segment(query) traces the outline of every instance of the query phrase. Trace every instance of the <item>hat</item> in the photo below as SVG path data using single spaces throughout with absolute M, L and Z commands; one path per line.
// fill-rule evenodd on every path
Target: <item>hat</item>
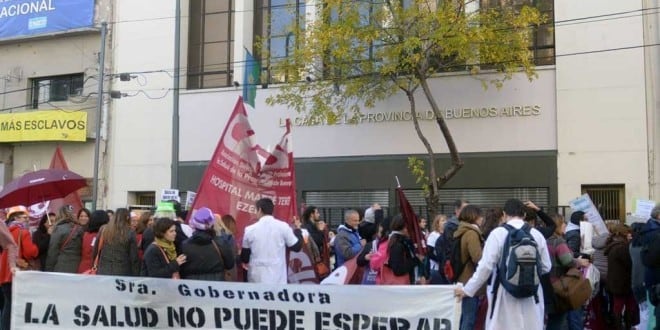
M 158 205 L 154 215 L 157 218 L 167 218 L 174 219 L 176 218 L 176 214 L 173 206 L 172 203 L 168 202 L 159 202 Z
M 370 223 L 375 223 L 375 210 L 371 207 L 367 209 L 366 208 L 364 215 L 364 221 Z
M 189 222 L 189 225 L 196 230 L 202 230 L 202 231 L 211 229 L 214 226 L 215 220 L 213 213 L 209 208 L 203 207 L 197 210 L 196 210 Z
M 577 211 L 571 214 L 570 222 L 576 225 L 579 225 L 579 223 L 584 217 L 585 213 L 582 211 Z
M 25 206 L 21 205 L 17 205 L 17 206 L 10 207 L 7 211 L 6 218 L 8 219 L 12 217 L 13 214 L 20 213 L 28 214 L 28 210 Z

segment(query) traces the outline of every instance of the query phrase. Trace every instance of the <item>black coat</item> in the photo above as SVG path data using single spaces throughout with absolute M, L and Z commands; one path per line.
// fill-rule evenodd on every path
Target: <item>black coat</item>
M 50 236 L 47 231 L 42 231 L 38 230 L 33 233 L 32 238 L 34 244 L 37 245 L 39 252 L 38 259 L 40 260 L 41 270 L 43 271 L 45 268 L 46 261 L 48 249 L 49 248 Z
M 193 235 L 182 243 L 182 253 L 186 255 L 186 262 L 181 265 L 181 277 L 185 279 L 220 281 L 224 280 L 225 271 L 233 268 L 235 264 L 235 260 L 232 248 L 229 242 L 204 231 L 195 231 Z
M 389 240 L 397 239 L 394 243 L 388 241 L 388 244 L 392 244 L 389 248 L 389 255 L 388 264 L 395 276 L 401 276 L 407 274 L 410 276 L 411 284 L 414 280 L 414 271 L 417 264 L 417 259 L 413 252 L 412 241 L 408 238 L 400 235 L 396 239 L 393 234 Z
M 179 271 L 179 266 L 176 260 L 169 261 L 163 253 L 160 247 L 155 244 L 150 244 L 144 253 L 141 275 L 147 277 L 167 278 L 171 278 L 174 273 Z
M 574 258 L 576 258 L 580 256 L 580 249 L 581 243 L 580 230 L 573 230 L 566 232 L 564 237 L 568 246 L 571 250 L 573 254 Z

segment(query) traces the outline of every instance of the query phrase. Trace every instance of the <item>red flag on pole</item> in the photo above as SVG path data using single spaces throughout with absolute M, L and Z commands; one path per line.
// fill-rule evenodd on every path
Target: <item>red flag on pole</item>
M 416 253 L 425 255 L 426 251 L 426 244 L 421 230 L 419 226 L 419 222 L 417 216 L 414 211 L 401 187 L 397 187 L 396 190 L 397 197 L 400 207 L 400 211 L 405 221 L 406 227 L 408 231 L 409 236 L 413 242 L 416 248 Z
M 284 135 L 282 139 L 273 152 L 267 152 L 255 143 L 255 133 L 250 125 L 242 98 L 239 97 L 237 102 L 202 178 L 189 217 L 200 207 L 208 207 L 214 212 L 222 215 L 229 214 L 235 218 L 237 226 L 235 237 L 238 244 L 242 241 L 244 228 L 255 220 L 256 214 L 255 202 L 261 198 L 271 198 L 275 204 L 274 217 L 289 222 L 296 213 L 295 200 L 295 189 L 293 177 L 293 165 L 287 143 L 289 130 Z M 261 164 L 260 157 L 266 161 Z

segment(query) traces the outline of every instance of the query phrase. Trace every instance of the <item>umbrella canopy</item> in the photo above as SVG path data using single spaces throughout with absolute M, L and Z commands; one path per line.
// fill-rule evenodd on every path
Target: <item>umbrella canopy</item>
M 58 198 L 62 198 L 77 190 L 86 186 L 86 179 L 75 173 L 67 170 L 59 169 L 46 169 L 28 173 L 8 183 L 0 193 L 0 207 L 8 207 L 16 205 L 29 205 Z

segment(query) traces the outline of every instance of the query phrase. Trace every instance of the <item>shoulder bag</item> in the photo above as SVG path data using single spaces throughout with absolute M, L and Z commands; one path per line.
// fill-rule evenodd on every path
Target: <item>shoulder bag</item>
M 94 260 L 92 268 L 87 270 L 82 273 L 85 275 L 95 275 L 97 274 L 98 264 L 102 249 L 104 240 L 103 241 L 103 236 L 101 232 L 99 232 L 96 236 L 100 236 L 99 241 L 99 245 L 96 256 Z

